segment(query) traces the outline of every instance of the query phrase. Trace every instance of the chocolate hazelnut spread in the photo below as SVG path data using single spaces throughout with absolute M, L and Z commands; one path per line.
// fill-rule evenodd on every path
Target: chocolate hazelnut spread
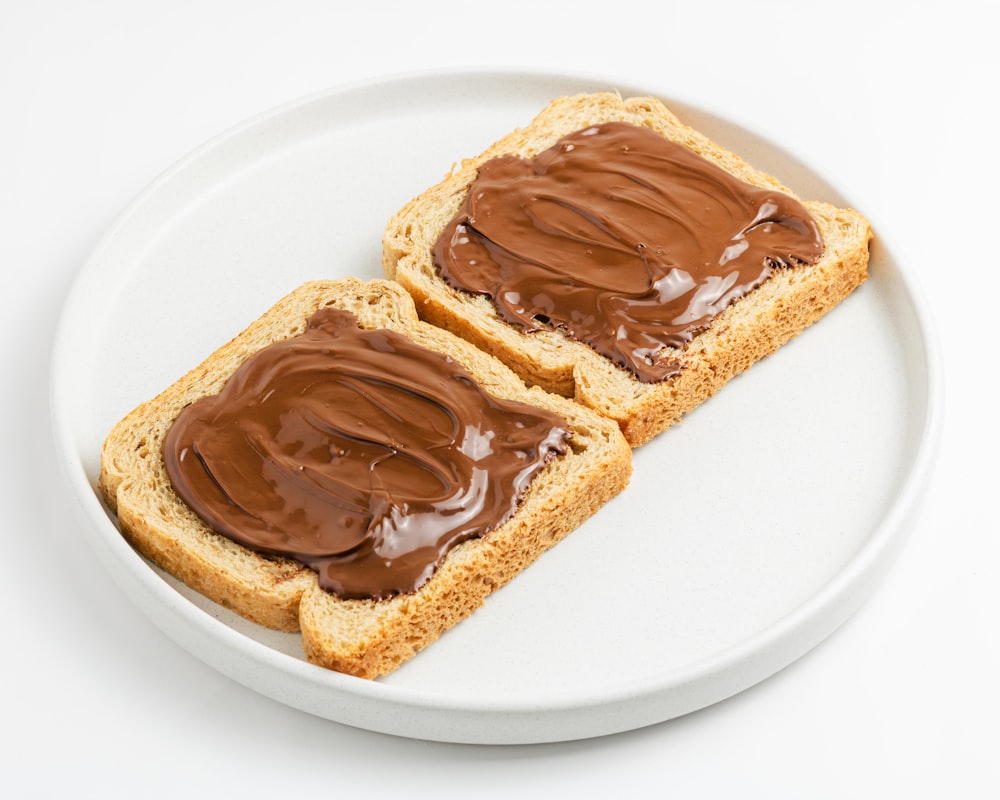
M 552 326 L 589 345 L 648 384 L 668 378 L 680 371 L 674 348 L 682 348 L 730 304 L 766 281 L 777 268 L 818 262 L 824 248 L 819 229 L 802 204 L 788 195 L 747 185 L 692 151 L 644 127 L 611 121 L 570 134 L 531 160 L 505 155 L 483 163 L 458 214 L 445 229 L 434 248 L 433 258 L 444 280 L 454 288 L 491 296 L 502 318 L 528 332 Z
M 163 448 L 167 471 L 178 494 L 211 528 L 256 551 L 293 558 L 316 570 L 322 587 L 345 597 L 379 599 L 420 588 L 454 545 L 499 526 L 514 513 L 530 482 L 550 458 L 566 451 L 567 423 L 546 410 L 489 396 L 453 359 L 417 345 L 396 332 L 361 330 L 351 312 L 324 307 L 311 318 L 304 334 L 272 345 L 246 360 L 217 395 L 202 398 L 185 408 L 168 431 Z

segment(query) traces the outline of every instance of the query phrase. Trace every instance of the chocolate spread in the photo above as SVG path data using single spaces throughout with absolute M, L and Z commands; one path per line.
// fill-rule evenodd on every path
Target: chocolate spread
M 444 230 L 432 253 L 444 280 L 454 288 L 491 296 L 502 318 L 529 332 L 552 326 L 587 344 L 647 383 L 674 376 L 680 370 L 673 348 L 682 348 L 730 304 L 766 281 L 776 268 L 818 262 L 824 247 L 818 228 L 802 204 L 787 195 L 748 185 L 686 148 L 646 128 L 611 121 L 570 134 L 531 160 L 505 155 L 483 163 L 458 214 Z
M 163 449 L 167 471 L 178 494 L 211 528 L 258 552 L 290 557 L 316 570 L 322 587 L 345 597 L 379 599 L 420 588 L 455 544 L 498 527 L 513 514 L 529 483 L 551 457 L 566 452 L 567 424 L 549 411 L 489 396 L 453 359 L 416 345 L 395 331 L 362 331 L 352 313 L 324 307 L 311 318 L 303 335 L 270 345 L 242 364 L 218 395 L 202 398 L 184 409 L 167 433 Z

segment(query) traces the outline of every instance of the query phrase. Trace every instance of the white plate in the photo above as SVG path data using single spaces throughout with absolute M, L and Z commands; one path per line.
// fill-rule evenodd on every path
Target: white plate
M 938 366 L 922 305 L 879 230 L 868 283 L 818 325 L 732 383 L 679 426 L 636 452 L 634 480 L 626 492 L 435 644 L 383 681 L 369 682 L 321 670 L 301 659 L 298 636 L 272 633 L 242 621 L 153 569 L 124 542 L 95 493 L 101 441 L 115 421 L 186 371 L 302 281 L 348 275 L 379 277 L 381 231 L 392 212 L 444 174 L 456 159 L 475 154 L 560 94 L 611 88 L 629 94 L 664 94 L 655 88 L 558 75 L 486 71 L 406 76 L 337 89 L 268 112 L 207 144 L 162 175 L 115 222 L 82 269 L 62 315 L 54 354 L 52 396 L 55 435 L 71 488 L 87 520 L 84 530 L 122 590 L 168 634 L 213 667 L 265 695 L 322 717 L 377 731 L 447 741 L 517 743 L 584 738 L 653 724 L 707 706 L 774 674 L 827 636 L 862 603 L 897 545 L 927 470 L 938 426 Z M 807 196 L 850 205 L 823 178 L 781 149 L 719 116 L 673 101 L 680 116 Z

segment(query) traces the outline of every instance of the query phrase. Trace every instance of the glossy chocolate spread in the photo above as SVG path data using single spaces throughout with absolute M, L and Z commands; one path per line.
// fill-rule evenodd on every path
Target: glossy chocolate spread
M 818 227 L 800 202 L 782 193 L 750 186 L 683 146 L 649 129 L 611 121 L 570 134 L 531 160 L 505 155 L 482 164 L 462 206 L 435 245 L 433 256 L 444 280 L 455 288 L 491 296 L 502 318 L 529 332 L 552 326 L 589 345 L 645 382 L 656 382 L 675 375 L 681 369 L 673 356 L 730 304 L 766 281 L 775 269 L 818 262 L 824 247 Z
M 167 471 L 178 494 L 211 528 L 258 552 L 290 557 L 317 570 L 322 587 L 347 598 L 381 598 L 416 590 L 429 578 L 452 546 L 499 526 L 514 513 L 530 482 L 552 456 L 566 452 L 566 422 L 544 409 L 491 397 L 452 359 L 417 345 L 396 332 L 361 330 L 352 313 L 324 307 L 311 318 L 304 334 L 266 347 L 242 364 L 218 395 L 203 398 L 185 408 L 168 431 L 163 448 Z

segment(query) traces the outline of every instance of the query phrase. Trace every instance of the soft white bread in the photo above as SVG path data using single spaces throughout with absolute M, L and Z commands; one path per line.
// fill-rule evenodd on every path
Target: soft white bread
M 673 424 L 721 388 L 727 381 L 782 345 L 835 306 L 866 279 L 871 231 L 868 222 L 857 212 L 814 201 L 802 201 L 819 226 L 826 248 L 819 263 L 778 270 L 761 286 L 733 304 L 683 348 L 669 354 L 682 365 L 680 373 L 659 383 L 643 383 L 585 344 L 570 339 L 559 330 L 540 330 L 526 334 L 500 317 L 490 298 L 453 289 L 442 280 L 431 255 L 435 242 L 461 206 L 479 168 L 487 160 L 505 154 L 530 158 L 552 146 L 563 136 L 599 123 L 619 121 L 645 126 L 688 148 L 753 186 L 781 191 L 799 200 L 791 190 L 681 122 L 661 101 L 649 97 L 624 99 L 613 92 L 557 98 L 525 128 L 513 131 L 476 157 L 461 162 L 445 179 L 408 203 L 387 224 L 382 245 L 385 274 L 402 284 L 413 297 L 421 318 L 452 331 L 503 360 L 527 382 L 573 399 L 617 421 L 631 445 L 638 446 Z
M 440 328 L 418 321 L 411 298 L 394 282 L 348 280 L 308 283 L 281 300 L 254 323 L 162 393 L 132 411 L 110 433 L 103 446 L 100 487 L 125 536 L 145 557 L 214 601 L 261 625 L 288 631 L 301 630 L 305 654 L 311 662 L 368 679 L 391 671 L 482 604 L 487 596 L 518 573 L 625 487 L 631 474 L 631 451 L 615 424 L 585 408 L 537 389 L 529 389 L 499 361 Z M 330 305 L 354 312 L 362 329 L 393 329 L 420 345 L 453 357 L 492 395 L 525 402 L 557 413 L 570 425 L 571 436 L 566 454 L 552 459 L 534 479 L 513 518 L 481 538 L 468 540 L 452 550 L 434 576 L 417 591 L 384 600 L 347 600 L 320 589 L 316 573 L 292 561 L 260 555 L 213 531 L 181 500 L 172 487 L 163 458 L 163 440 L 173 420 L 186 405 L 203 396 L 218 393 L 231 374 L 252 354 L 274 342 L 301 334 L 309 317 L 319 308 Z

